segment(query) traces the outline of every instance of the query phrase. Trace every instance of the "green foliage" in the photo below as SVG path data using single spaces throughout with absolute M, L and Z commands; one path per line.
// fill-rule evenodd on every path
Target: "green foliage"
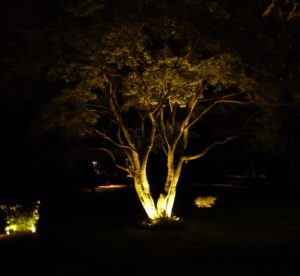
M 178 127 L 191 99 L 196 95 L 203 82 L 207 87 L 201 93 L 199 99 L 210 103 L 226 93 L 240 93 L 250 101 L 254 98 L 249 92 L 254 90 L 256 83 L 252 77 L 245 72 L 244 63 L 235 52 L 227 48 L 221 48 L 209 24 L 209 16 L 204 14 L 208 12 L 216 15 L 212 20 L 222 20 L 227 17 L 221 6 L 210 0 L 204 6 L 185 1 L 172 7 L 166 3 L 151 5 L 149 3 L 139 4 L 135 1 L 127 8 L 120 2 L 114 2 L 113 7 L 120 5 L 120 9 L 109 9 L 110 21 L 83 10 L 83 15 L 77 14 L 83 1 L 77 1 L 74 6 L 70 4 L 66 9 L 78 20 L 89 18 L 75 30 L 70 30 L 66 37 L 58 37 L 68 48 L 67 55 L 49 70 L 48 77 L 63 82 L 65 88 L 60 91 L 47 103 L 40 108 L 40 117 L 36 124 L 47 132 L 60 135 L 68 141 L 92 135 L 99 131 L 116 140 L 118 123 L 109 109 L 109 89 L 111 84 L 116 92 L 122 117 L 140 151 L 144 151 L 150 124 L 146 114 L 165 99 L 162 107 L 165 111 L 164 120 L 169 120 L 173 110 L 178 109 L 173 121 L 164 122 L 167 135 L 171 136 Z M 208 28 L 200 28 L 187 13 L 194 4 L 203 13 L 202 23 Z M 156 133 L 153 150 L 157 150 L 161 140 L 161 133 Z M 114 148 L 108 139 L 101 141 L 105 147 Z M 195 117 L 208 106 L 203 103 Z M 87 1 L 86 5 L 91 7 L 97 2 Z M 128 11 L 125 21 L 121 15 Z M 97 13 L 103 8 L 93 10 Z M 227 134 L 231 134 L 228 126 Z M 108 3 L 104 3 L 103 9 Z
M 213 91 L 222 91 L 235 87 L 244 92 L 253 89 L 254 81 L 244 73 L 240 59 L 230 52 L 218 51 L 210 45 L 202 45 L 200 50 L 192 41 L 191 37 L 198 35 L 193 28 L 184 34 L 179 32 L 175 23 L 164 30 L 168 35 L 153 31 L 150 26 L 142 28 L 124 24 L 115 28 L 110 28 L 103 37 L 103 42 L 100 54 L 105 62 L 102 72 L 112 81 L 117 83 L 123 97 L 127 99 L 124 103 L 126 108 L 130 107 L 146 109 L 156 105 L 164 96 L 168 96 L 169 103 L 178 105 L 183 108 L 185 107 L 191 97 L 195 94 L 200 83 L 205 80 L 213 89 Z M 207 48 L 210 53 L 208 57 L 201 54 L 202 48 Z M 172 30 L 177 30 L 176 35 Z
M 4 217 L 6 225 L 5 230 L 8 234 L 11 232 L 30 232 L 28 231 L 35 232 L 36 230 L 36 224 L 39 219 L 39 211 L 40 201 L 37 201 L 32 204 L 32 206 L 25 206 L 18 204 L 17 204 L 10 206 L 2 205 L 0 206 L 0 210 L 4 213 Z
M 86 135 L 91 133 L 91 130 L 97 122 L 98 115 L 96 109 L 92 107 L 92 102 L 96 99 L 96 95 L 89 89 L 83 86 L 85 85 L 80 85 L 73 89 L 66 89 L 62 91 L 59 96 L 55 98 L 46 105 L 42 107 L 42 112 L 38 122 L 35 123 L 40 127 L 42 127 L 46 130 L 51 132 L 56 131 L 60 132 L 65 138 L 83 137 Z
M 140 119 L 136 113 L 144 114 L 166 96 L 165 109 L 179 107 L 182 112 L 202 81 L 207 81 L 207 88 L 201 97 L 203 101 L 233 92 L 249 92 L 247 99 L 259 104 L 260 112 L 254 136 L 261 144 L 271 145 L 276 137 L 274 130 L 278 133 L 283 129 L 282 124 L 287 124 L 288 117 L 275 111 L 271 106 L 279 102 L 290 103 L 297 102 L 299 91 L 299 38 L 297 20 L 299 16 L 299 0 L 253 2 L 221 1 L 207 0 L 203 1 L 179 0 L 170 1 L 106 0 L 47 1 L 41 2 L 33 0 L 22 3 L 6 3 L 6 10 L 1 19 L 3 36 L 1 65 L 8 70 L 3 70 L 1 86 L 3 93 L 11 98 L 11 107 L 22 97 L 27 99 L 22 105 L 31 108 L 30 112 L 35 116 L 38 105 L 41 114 L 33 129 L 46 133 L 43 137 L 51 137 L 50 133 L 66 139 L 58 139 L 53 143 L 75 140 L 91 134 L 97 128 L 108 132 L 115 129 L 112 125 L 116 123 L 104 108 L 108 103 L 108 81 L 113 84 L 118 96 L 122 114 L 139 140 L 140 134 L 137 124 Z M 284 19 L 293 14 L 293 20 L 275 20 L 277 15 Z M 213 120 L 207 123 L 213 129 L 217 128 Z M 225 128 L 229 128 L 233 121 L 227 120 Z M 290 94 L 290 99 L 286 100 L 281 96 Z M 271 8 L 262 16 L 269 4 Z M 25 90 L 24 79 L 29 87 Z M 10 113 L 15 108 L 7 107 Z M 18 119 L 21 112 L 13 116 Z M 39 82 L 38 88 L 32 88 Z

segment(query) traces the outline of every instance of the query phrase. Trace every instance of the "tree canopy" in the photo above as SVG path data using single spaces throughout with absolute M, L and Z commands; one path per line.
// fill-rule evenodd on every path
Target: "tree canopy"
M 299 43 L 297 39 L 299 33 L 296 2 L 286 3 L 282 6 L 276 1 L 264 1 L 258 4 L 248 0 L 242 5 L 236 1 L 159 1 L 80 1 L 33 1 L 14 1 L 6 3 L 1 25 L 5 39 L 1 46 L 2 53 L 1 64 L 6 69 L 1 85 L 5 102 L 12 106 L 12 102 L 21 101 L 19 107 L 13 107 L 6 113 L 18 118 L 27 105 L 31 115 L 27 117 L 25 130 L 19 129 L 24 134 L 35 130 L 36 137 L 52 137 L 52 143 L 58 143 L 62 134 L 66 143 L 73 147 L 73 141 L 92 136 L 101 141 L 101 146 L 111 156 L 118 156 L 115 160 L 119 166 L 128 170 L 126 157 L 120 165 L 118 158 L 125 148 L 147 154 L 147 148 L 152 141 L 155 146 L 151 150 L 161 150 L 166 153 L 168 148 L 177 138 L 180 142 L 175 156 L 199 156 L 213 145 L 227 141 L 253 122 L 258 126 L 255 137 L 267 144 L 281 136 L 283 125 L 287 126 L 291 121 L 284 106 L 294 105 L 294 118 L 298 118 L 297 106 L 299 102 Z M 187 145 L 188 137 L 193 138 L 199 151 L 192 155 L 192 148 Z M 185 129 L 195 129 L 189 136 L 181 131 L 184 124 Z M 275 12 L 285 8 L 287 16 L 280 16 Z M 123 121 L 129 136 L 121 128 L 120 117 Z M 268 115 L 248 119 L 254 113 Z M 38 136 L 42 129 L 47 130 L 46 136 Z M 234 114 L 233 118 L 225 114 Z

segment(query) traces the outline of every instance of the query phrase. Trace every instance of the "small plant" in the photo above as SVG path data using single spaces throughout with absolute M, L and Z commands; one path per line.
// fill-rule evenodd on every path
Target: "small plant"
M 40 201 L 36 201 L 33 205 L 29 207 L 18 204 L 12 205 L 13 206 L 0 205 L 0 209 L 4 214 L 5 225 L 6 224 L 4 231 L 9 235 L 12 232 L 30 232 L 35 233 L 36 231 L 36 224 L 39 218 L 39 211 Z
M 214 206 L 216 202 L 217 198 L 218 197 L 212 196 L 208 196 L 206 197 L 199 197 L 195 198 L 194 203 L 198 208 L 210 208 Z

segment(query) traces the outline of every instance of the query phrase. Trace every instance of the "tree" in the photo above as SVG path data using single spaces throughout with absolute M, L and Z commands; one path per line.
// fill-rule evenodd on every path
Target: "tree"
M 100 149 L 114 160 L 116 166 L 132 176 L 140 200 L 150 218 L 171 217 L 176 193 L 176 188 L 183 164 L 201 157 L 217 145 L 225 143 L 237 137 L 243 129 L 247 116 L 253 112 L 252 102 L 258 102 L 264 108 L 282 72 L 285 79 L 290 77 L 290 67 L 287 61 L 291 50 L 283 43 L 278 54 L 279 35 L 272 29 L 272 25 L 262 24 L 263 5 L 255 5 L 256 16 L 252 16 L 252 1 L 248 1 L 247 8 L 243 8 L 234 1 L 185 1 L 173 1 L 172 5 L 167 1 L 110 1 L 79 1 L 55 2 L 37 5 L 37 1 L 33 1 L 36 12 L 34 23 L 21 32 L 27 39 L 26 62 L 21 62 L 24 72 L 37 67 L 38 75 L 48 72 L 47 77 L 57 83 L 59 88 L 47 92 L 47 99 L 43 98 L 39 124 L 57 133 L 54 140 L 61 140 L 58 134 L 65 133 L 67 140 L 92 135 L 101 141 Z M 149 188 L 154 186 L 149 180 L 151 156 L 160 153 L 166 163 L 166 176 L 163 180 L 163 188 L 156 203 Z M 219 119 L 242 109 L 239 115 L 222 124 Z M 265 93 L 258 90 L 250 75 L 264 83 Z M 40 16 L 40 11 L 48 11 L 47 20 Z M 17 47 L 18 52 L 23 57 L 23 49 Z M 269 83 L 274 83 L 271 88 L 267 87 Z M 45 37 L 49 42 L 45 47 Z M 48 58 L 44 52 L 51 53 Z M 257 27 L 262 25 L 262 31 Z
M 95 39 L 83 45 L 89 45 L 84 53 L 89 53 L 83 61 L 66 65 L 65 80 L 71 84 L 55 101 L 55 107 L 58 101 L 64 108 L 55 125 L 71 123 L 67 116 L 74 117 L 74 106 L 79 98 L 86 108 L 87 112 L 81 112 L 82 119 L 94 129 L 94 135 L 100 139 L 102 144 L 98 149 L 108 154 L 113 160 L 116 166 L 132 177 L 136 192 L 145 211 L 150 219 L 171 218 L 177 187 L 183 164 L 202 157 L 210 150 L 217 145 L 223 144 L 238 137 L 243 125 L 240 121 L 234 133 L 229 130 L 198 148 L 194 148 L 189 144 L 191 131 L 199 122 L 203 121 L 209 112 L 218 110 L 231 111 L 229 105 L 249 106 L 253 99 L 250 93 L 256 83 L 244 73 L 240 60 L 229 52 L 221 52 L 216 45 L 204 39 L 200 43 L 194 38 L 200 35 L 191 25 L 183 25 L 172 18 L 161 18 L 154 21 L 130 21 L 121 25 L 119 21 L 106 27 L 100 40 Z M 150 157 L 155 152 L 165 155 L 166 174 L 161 191 L 156 202 L 153 197 L 149 177 L 150 172 L 148 168 Z M 164 28 L 157 28 L 161 23 Z

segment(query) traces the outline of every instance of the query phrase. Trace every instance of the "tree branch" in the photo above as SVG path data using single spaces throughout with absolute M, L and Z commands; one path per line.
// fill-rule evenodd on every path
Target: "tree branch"
M 161 94 L 162 95 L 160 100 L 156 107 L 154 108 L 152 112 L 153 112 L 153 114 L 157 113 L 158 116 L 159 112 L 163 107 L 164 102 L 169 98 L 170 94 L 169 92 L 164 95 L 164 94 L 163 90 Z
M 113 89 L 112 84 L 113 83 L 109 82 L 110 104 L 110 108 L 111 107 L 113 113 L 117 120 L 117 122 L 123 133 L 127 143 L 128 143 L 130 149 L 135 151 L 137 153 L 136 146 L 133 142 L 131 137 L 126 127 L 120 112 L 119 107 L 119 106 L 115 90 Z
M 121 144 L 118 143 L 104 133 L 99 131 L 100 130 L 96 130 L 96 133 L 104 139 L 108 141 L 114 145 L 114 146 L 125 149 L 129 149 L 129 150 L 137 152 L 136 151 L 136 150 L 132 148 L 129 146 L 128 146 Z
M 160 129 L 162 136 L 161 134 L 164 144 L 166 144 L 168 149 L 170 148 L 170 144 L 166 133 L 166 126 L 164 122 L 164 110 L 162 109 L 160 113 Z
M 202 157 L 209 151 L 215 147 L 215 146 L 225 144 L 230 141 L 236 139 L 242 135 L 243 134 L 240 134 L 236 135 L 227 137 L 223 140 L 218 140 L 213 143 L 207 147 L 201 152 L 197 154 L 190 156 L 184 156 L 180 159 L 184 162 L 187 161 L 189 161 L 195 160 Z
M 143 157 L 142 164 L 142 169 L 143 167 L 146 171 L 146 166 L 148 161 L 149 155 L 153 147 L 157 126 L 156 121 L 152 112 L 150 112 L 149 115 L 150 120 L 152 125 L 151 130 L 149 142 L 147 146 L 146 151 Z
M 223 103 L 228 103 L 235 104 L 246 105 L 254 103 L 250 101 L 246 101 L 248 102 L 235 100 L 226 99 L 228 95 L 218 100 L 217 100 L 203 110 L 190 124 L 186 126 L 186 128 L 190 128 L 197 122 L 209 111 L 218 104 Z M 233 95 L 232 93 L 231 97 Z
M 189 122 L 192 114 L 196 106 L 203 91 L 206 86 L 207 83 L 206 80 L 203 80 L 200 85 L 199 83 L 196 88 L 195 94 L 190 100 L 187 105 L 187 113 L 185 117 L 182 121 L 179 128 L 179 131 L 173 142 L 173 145 L 172 145 L 174 148 L 175 149 L 181 137 L 184 133 Z
M 107 153 L 111 158 L 113 161 L 115 165 L 115 167 L 116 167 L 130 174 L 132 173 L 129 168 L 127 168 L 117 163 L 114 153 L 110 150 L 106 148 L 100 147 L 95 149 L 100 150 Z

